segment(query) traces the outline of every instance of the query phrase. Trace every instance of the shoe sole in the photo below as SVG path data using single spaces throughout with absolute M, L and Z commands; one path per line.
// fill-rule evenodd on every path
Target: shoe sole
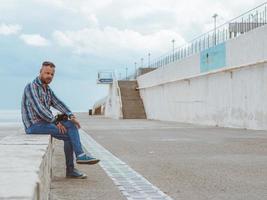
M 96 159 L 95 160 L 85 161 L 76 161 L 77 164 L 87 164 L 92 165 L 96 164 L 101 160 Z
M 66 176 L 66 178 L 71 179 L 85 179 L 88 177 L 85 175 L 81 175 L 83 176 Z

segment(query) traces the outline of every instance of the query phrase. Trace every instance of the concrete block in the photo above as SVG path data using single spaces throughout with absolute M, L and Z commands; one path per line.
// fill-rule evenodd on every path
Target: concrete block
M 51 177 L 52 142 L 49 135 L 27 135 L 23 133 L 5 137 L 0 142 L 0 175 L 1 179 L 0 186 L 0 199 L 29 199 L 48 200 L 49 194 Z

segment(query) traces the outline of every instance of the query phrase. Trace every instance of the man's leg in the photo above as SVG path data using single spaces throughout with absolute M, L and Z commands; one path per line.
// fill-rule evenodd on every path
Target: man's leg
M 95 164 L 99 162 L 99 160 L 95 158 L 86 155 L 82 149 L 82 145 L 81 144 L 78 130 L 74 123 L 68 120 L 67 120 L 60 122 L 66 127 L 67 131 L 68 132 L 64 134 L 60 132 L 56 125 L 52 123 L 43 122 L 37 123 L 33 125 L 28 129 L 25 131 L 30 134 L 36 133 L 34 134 L 51 134 L 52 137 L 62 140 L 71 142 L 73 150 L 74 150 L 76 157 L 76 162 L 80 164 Z M 72 157 L 67 160 L 73 160 L 73 155 L 72 153 Z M 69 152 L 68 155 L 67 154 L 64 156 L 69 156 Z
M 76 156 L 76 158 L 80 155 L 84 153 L 84 150 L 83 152 L 81 143 L 80 139 L 79 134 L 77 127 L 74 124 L 74 123 L 68 120 L 60 122 L 64 125 L 65 128 L 66 126 L 68 136 L 70 137 L 70 140 Z
M 69 136 L 71 140 L 74 151 L 76 155 L 76 162 L 79 164 L 95 164 L 99 162 L 100 160 L 87 155 L 86 155 L 82 149 L 81 140 L 80 142 L 79 132 L 77 128 L 73 122 L 68 120 L 66 120 L 61 122 L 67 129 L 67 133 Z
M 67 133 L 63 134 L 64 133 L 61 133 L 56 125 L 52 123 L 42 122 L 34 124 L 29 128 L 25 131 L 29 134 L 51 134 L 51 136 L 57 139 L 66 141 L 70 141 L 72 145 L 74 151 L 76 155 L 77 156 L 84 153 L 82 149 L 79 136 L 78 131 L 74 124 L 72 122 L 68 121 L 62 123 L 67 129 Z
M 70 141 L 64 141 L 64 150 L 65 156 L 66 168 L 66 172 L 70 172 L 73 171 L 74 167 L 73 154 L 73 149 L 72 145 Z
M 73 155 L 73 149 L 72 144 L 70 140 L 70 138 L 68 134 L 63 134 L 59 132 L 59 130 L 56 125 L 55 125 L 51 123 L 41 122 L 33 125 L 25 131 L 29 134 L 49 134 L 53 137 L 57 139 L 65 141 L 64 142 L 64 149 L 66 165 L 66 177 L 69 178 L 76 178 L 83 179 L 87 177 L 86 174 L 84 174 L 80 172 L 76 169 L 74 168 Z
M 57 139 L 65 141 L 64 142 L 64 149 L 66 165 L 66 170 L 70 171 L 74 169 L 73 156 L 73 149 L 72 144 L 70 140 L 70 137 L 66 134 L 64 134 L 60 133 L 58 128 L 54 124 L 45 122 L 42 122 L 34 124 L 33 125 L 25 131 L 29 134 L 49 134 L 53 137 Z

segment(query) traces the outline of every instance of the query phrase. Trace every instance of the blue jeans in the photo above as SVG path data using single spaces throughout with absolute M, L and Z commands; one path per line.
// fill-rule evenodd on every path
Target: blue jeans
M 64 134 L 60 133 L 60 132 L 56 125 L 52 123 L 44 122 L 39 122 L 26 129 L 26 133 L 29 134 L 49 134 L 53 137 L 57 139 L 65 141 L 64 142 L 64 149 L 66 165 L 67 171 L 72 171 L 74 167 L 73 156 L 73 150 L 76 156 L 76 157 L 84 152 L 82 149 L 78 130 L 74 123 L 68 120 L 66 120 L 61 122 L 67 130 L 68 131 Z

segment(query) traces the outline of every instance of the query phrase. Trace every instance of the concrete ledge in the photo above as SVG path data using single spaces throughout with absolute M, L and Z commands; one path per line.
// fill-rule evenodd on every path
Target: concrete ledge
M 0 184 L 0 199 L 9 199 L 38 200 L 42 200 L 49 199 L 49 195 L 51 178 L 51 174 L 52 154 L 53 146 L 51 137 L 48 135 L 27 135 L 22 132 L 15 135 L 4 137 L 0 142 L 0 175 L 1 179 Z
M 257 67 L 263 65 L 267 63 L 267 60 L 263 60 L 256 62 L 247 64 L 236 66 L 228 66 L 218 69 L 217 69 L 210 71 L 201 73 L 194 75 L 188 76 L 181 78 L 160 82 L 156 84 L 145 86 L 140 87 L 136 88 L 136 89 L 140 90 L 154 87 L 172 83 L 182 81 L 188 81 L 191 79 L 199 78 L 201 77 L 224 72 L 230 72 L 244 68 L 253 67 Z

